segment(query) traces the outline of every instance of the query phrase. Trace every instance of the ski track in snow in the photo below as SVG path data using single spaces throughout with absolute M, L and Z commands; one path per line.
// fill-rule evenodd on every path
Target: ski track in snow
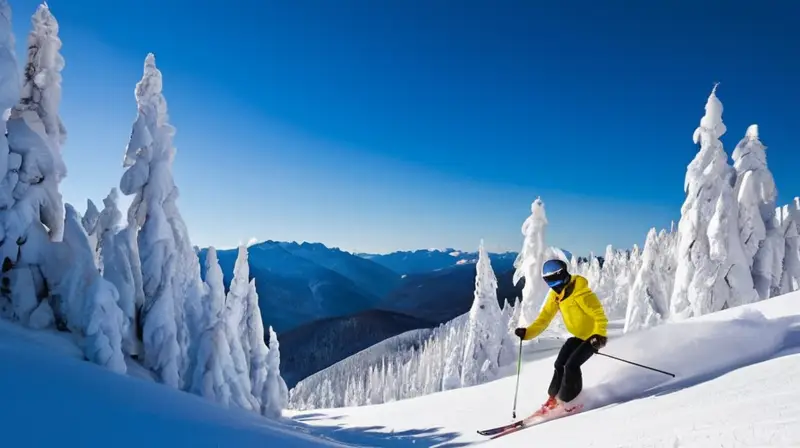
M 380 405 L 290 413 L 298 424 L 307 425 L 335 440 L 365 446 L 387 447 L 426 446 L 455 447 L 476 444 L 493 446 L 526 447 L 542 444 L 575 447 L 679 447 L 800 446 L 800 359 L 800 292 L 704 316 L 677 324 L 668 324 L 612 338 L 604 352 L 675 373 L 676 379 L 603 357 L 596 356 L 583 367 L 587 410 L 580 414 L 553 421 L 491 441 L 474 431 L 510 422 L 515 380 L 513 373 L 493 382 Z M 523 363 L 517 411 L 517 418 L 528 416 L 544 400 L 555 354 L 551 353 Z

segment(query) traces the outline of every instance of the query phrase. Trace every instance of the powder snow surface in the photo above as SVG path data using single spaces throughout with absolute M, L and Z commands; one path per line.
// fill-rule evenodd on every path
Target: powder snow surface
M 668 447 L 800 446 L 800 292 L 676 323 L 672 323 L 611 338 L 604 352 L 675 373 L 675 378 L 599 356 L 593 357 L 584 367 L 584 399 L 588 405 L 585 412 L 488 442 L 489 446 Z M 381 405 L 302 412 L 294 415 L 295 420 L 315 426 L 332 437 L 350 443 L 373 446 L 463 446 L 486 439 L 475 430 L 510 423 L 515 381 L 514 373 L 494 382 Z M 554 355 L 523 363 L 517 416 L 529 415 L 544 401 L 554 359 Z

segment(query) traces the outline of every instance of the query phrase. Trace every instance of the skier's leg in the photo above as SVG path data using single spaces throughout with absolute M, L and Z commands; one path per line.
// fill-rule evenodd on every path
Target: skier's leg
M 556 358 L 554 365 L 554 370 L 550 385 L 548 389 L 548 395 L 555 398 L 558 394 L 562 384 L 565 368 L 565 366 L 575 350 L 584 342 L 576 337 L 570 337 L 565 341 Z
M 595 353 L 590 343 L 579 340 L 580 343 L 567 360 L 564 365 L 564 370 L 562 382 L 559 392 L 558 399 L 563 402 L 569 402 L 576 398 L 582 390 L 582 377 L 581 366 Z

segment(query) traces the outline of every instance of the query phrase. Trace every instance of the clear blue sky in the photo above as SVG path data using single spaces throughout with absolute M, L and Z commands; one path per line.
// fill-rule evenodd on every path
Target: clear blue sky
M 70 135 L 64 153 L 70 174 L 62 185 L 63 196 L 83 211 L 87 196 L 100 205 L 109 188 L 118 184 L 124 147 L 136 112 L 133 90 L 147 52 L 154 52 L 162 73 L 172 122 L 177 128 L 175 175 L 181 194 L 179 204 L 195 244 L 228 247 L 251 238 L 321 242 L 349 250 L 370 251 L 439 247 L 475 249 L 482 237 L 491 249 L 520 249 L 520 228 L 537 194 L 543 197 L 549 218 L 548 242 L 580 253 L 603 250 L 606 244 L 624 247 L 642 243 L 650 226 L 662 227 L 679 218 L 685 171 L 696 151 L 691 139 L 714 81 L 718 82 L 728 134 L 722 139 L 729 154 L 750 123 L 758 123 L 783 203 L 800 194 L 797 127 L 800 98 L 800 61 L 799 2 L 767 2 L 761 6 L 737 1 L 607 2 L 463 1 L 250 1 L 214 2 L 146 0 L 131 2 L 52 0 L 48 3 L 60 23 L 66 61 L 62 115 Z M 29 21 L 38 1 L 11 0 L 21 62 Z

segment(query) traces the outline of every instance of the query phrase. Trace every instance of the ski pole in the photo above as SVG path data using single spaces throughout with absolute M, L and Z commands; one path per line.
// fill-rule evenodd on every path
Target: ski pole
M 596 350 L 595 353 L 610 358 L 623 362 L 647 369 L 661 373 L 675 378 L 675 374 L 671 373 L 651 367 L 647 366 L 627 360 L 613 356 L 608 354 L 602 353 Z
M 514 400 L 512 412 L 512 419 L 516 419 L 516 410 L 518 394 L 520 376 L 521 368 L 521 362 L 522 350 L 523 346 L 522 343 L 523 341 L 521 337 L 520 340 L 518 358 L 517 375 L 515 392 L 514 396 Z

